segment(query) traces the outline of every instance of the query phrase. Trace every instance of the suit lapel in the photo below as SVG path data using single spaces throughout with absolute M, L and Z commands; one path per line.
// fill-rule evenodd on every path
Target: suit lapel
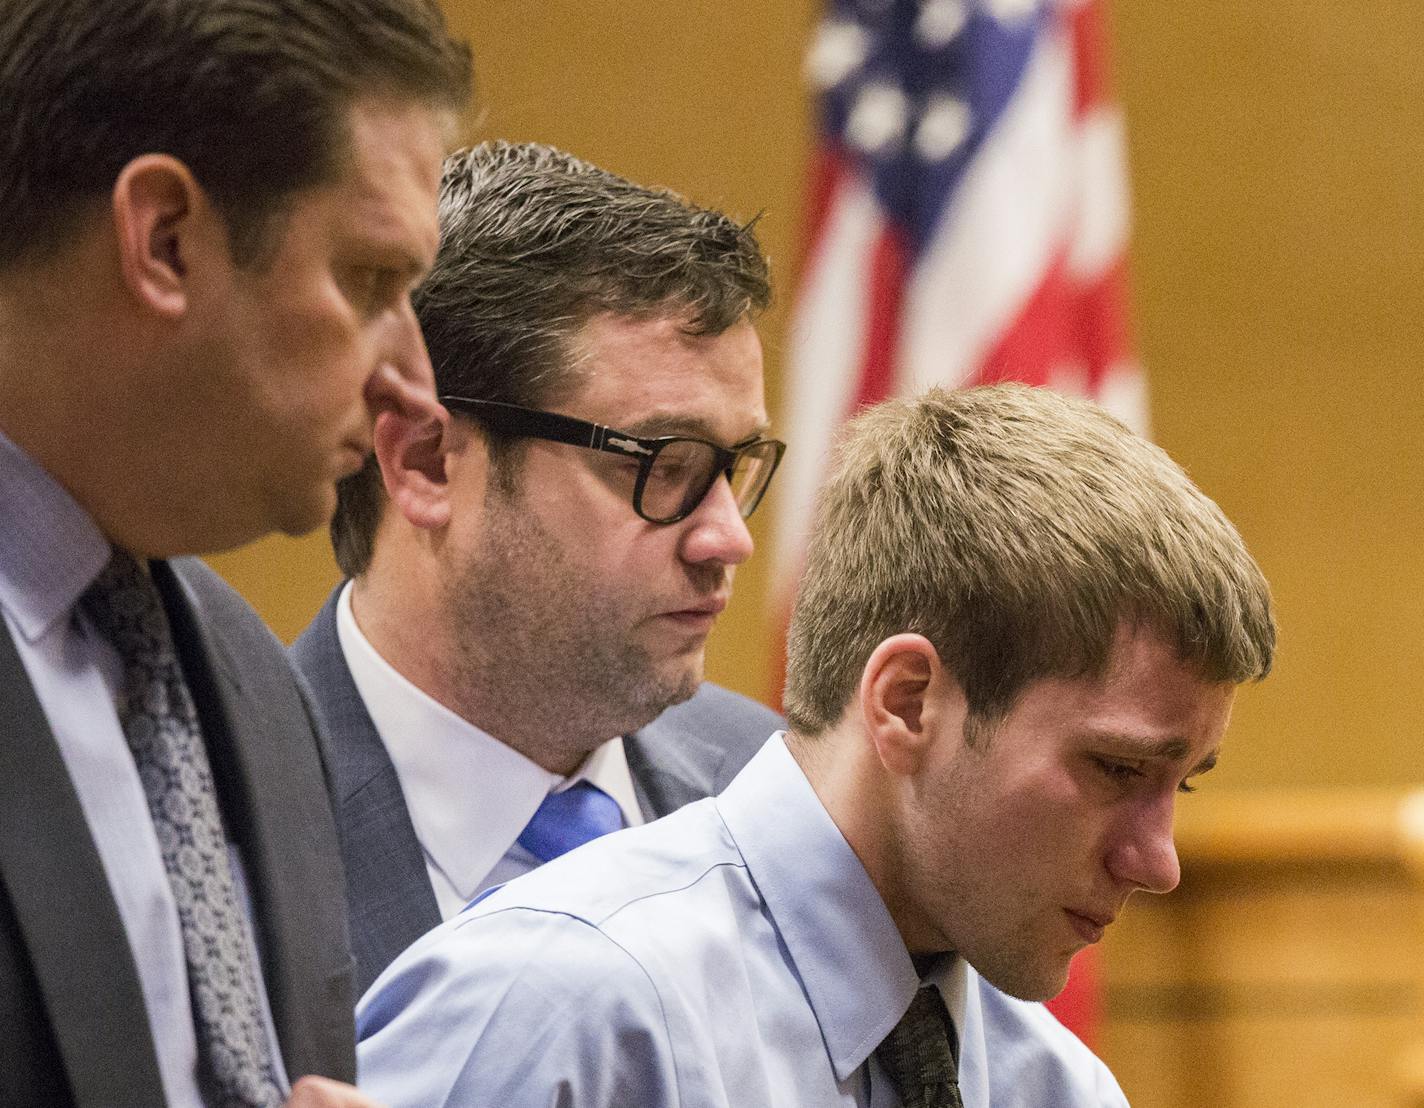
M 347 883 L 352 940 L 357 962 L 356 990 L 359 996 L 394 957 L 442 920 L 395 768 L 360 696 L 341 650 L 337 629 L 338 586 L 311 625 L 292 647 L 291 657 L 308 681 L 332 742 L 331 759 Z
M 240 671 L 214 620 L 196 616 L 203 606 L 190 582 L 165 563 L 153 563 L 153 573 L 168 612 L 181 662 L 197 705 L 228 833 L 237 844 L 247 873 L 268 998 L 287 1071 L 292 1078 L 315 1072 L 349 1079 L 349 1075 L 331 1071 L 332 1061 L 348 1054 L 351 1035 L 350 965 L 342 948 L 333 949 L 331 936 L 343 934 L 339 876 L 334 865 L 336 846 L 327 812 L 312 808 L 326 793 L 313 743 L 311 722 L 276 640 L 261 643 L 262 651 L 242 651 L 247 668 Z M 275 666 L 268 677 L 244 682 L 242 674 L 262 665 Z
M 0 625 L 0 875 L 33 968 L 77 1104 L 163 1103 L 161 1078 L 148 1031 L 148 1018 L 129 943 L 81 806 L 58 747 L 8 632 Z

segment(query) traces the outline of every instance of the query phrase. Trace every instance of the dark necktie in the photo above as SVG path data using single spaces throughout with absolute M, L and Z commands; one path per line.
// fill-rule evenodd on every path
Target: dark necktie
M 963 1108 L 957 1077 L 957 1037 L 938 989 L 930 985 L 919 988 L 908 1010 L 874 1053 L 895 1087 L 904 1108 Z
M 244 917 L 236 895 L 211 772 L 193 702 L 180 669 L 167 619 L 154 583 L 129 554 L 118 550 L 82 599 L 85 611 L 122 658 L 124 674 L 119 716 L 143 786 L 180 921 L 199 1048 L 219 1104 L 226 1108 L 271 1108 L 284 1100 L 275 1078 L 271 1048 L 259 1003 Z
M 548 794 L 516 841 L 542 862 L 547 862 L 597 837 L 619 829 L 623 826 L 622 812 L 614 799 L 586 780 L 581 780 L 564 790 Z

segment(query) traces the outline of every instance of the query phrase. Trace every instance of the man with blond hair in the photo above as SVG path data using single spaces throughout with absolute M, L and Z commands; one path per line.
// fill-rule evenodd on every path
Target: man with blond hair
M 1176 798 L 1215 763 L 1236 686 L 1268 673 L 1275 639 L 1268 586 L 1233 526 L 1168 457 L 1090 404 L 1012 385 L 893 400 L 856 418 L 843 438 L 821 495 L 789 637 L 788 733 L 774 735 L 719 797 L 592 845 L 485 898 L 405 953 L 357 1009 L 362 1065 L 374 1091 L 394 1104 L 738 1107 L 754 1104 L 939 1108 L 1123 1106 L 1126 1102 L 1108 1070 L 1037 1003 L 1062 989 L 1073 954 L 1100 939 L 1134 891 L 1169 892 L 1180 876 L 1171 833 Z

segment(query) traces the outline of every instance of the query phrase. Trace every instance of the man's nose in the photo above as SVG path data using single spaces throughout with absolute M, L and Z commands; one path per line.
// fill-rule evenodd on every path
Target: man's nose
M 410 303 L 406 300 L 382 320 L 378 352 L 379 362 L 365 385 L 365 400 L 372 418 L 386 410 L 393 410 L 410 420 L 443 419 L 445 414 L 436 397 L 433 370 L 419 326 Z
M 726 475 L 719 475 L 701 502 L 684 523 L 685 530 L 680 547 L 681 558 L 690 564 L 715 563 L 735 566 L 745 561 L 753 554 L 754 543 Z
M 1155 799 L 1133 812 L 1129 820 L 1117 833 L 1109 848 L 1106 864 L 1109 871 L 1119 882 L 1154 893 L 1167 893 L 1176 887 L 1180 879 L 1180 868 L 1173 835 L 1175 794 Z

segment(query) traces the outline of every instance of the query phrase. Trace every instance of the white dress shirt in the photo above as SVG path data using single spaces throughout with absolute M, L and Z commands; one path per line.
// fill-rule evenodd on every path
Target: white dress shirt
M 443 920 L 452 917 L 479 893 L 538 867 L 541 862 L 516 841 L 546 796 L 586 779 L 617 801 L 627 827 L 644 823 L 620 736 L 597 746 L 575 773 L 567 777 L 552 773 L 456 714 L 406 679 L 378 653 L 360 630 L 351 608 L 351 586 L 348 582 L 339 597 L 337 615 L 338 640 L 351 676 L 395 769 Z
M 180 924 L 144 791 L 116 711 L 124 666 L 116 651 L 78 609 L 78 600 L 108 562 L 111 547 L 90 516 L 58 483 L 4 435 L 0 434 L 0 577 L 0 610 L 73 782 L 134 956 L 167 1101 L 176 1108 L 199 1108 L 204 1103 L 197 1074 L 197 1045 Z M 286 1083 L 260 973 L 256 981 L 280 1082 Z M 249 904 L 240 860 L 229 846 L 240 903 Z

